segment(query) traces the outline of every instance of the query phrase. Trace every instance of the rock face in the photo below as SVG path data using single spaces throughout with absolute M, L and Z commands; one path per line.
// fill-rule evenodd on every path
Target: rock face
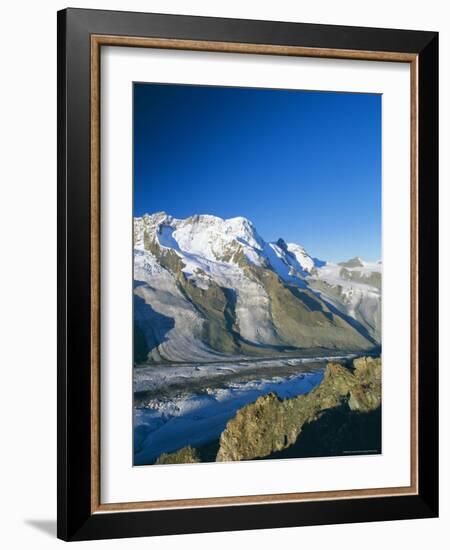
M 337 363 L 329 363 L 326 368 L 323 380 L 319 386 L 308 394 L 289 399 L 281 400 L 273 392 L 261 397 L 255 402 L 240 409 L 234 418 L 229 421 L 220 438 L 220 444 L 216 461 L 227 461 L 248 460 L 269 455 L 287 448 L 295 443 L 304 426 L 318 419 L 328 410 L 346 405 L 350 410 L 365 413 L 376 410 L 381 405 L 381 358 L 363 357 L 353 360 L 353 371 Z
M 197 450 L 190 446 L 186 446 L 173 453 L 165 453 L 161 454 L 155 462 L 155 464 L 176 464 L 197 463 L 201 461 Z

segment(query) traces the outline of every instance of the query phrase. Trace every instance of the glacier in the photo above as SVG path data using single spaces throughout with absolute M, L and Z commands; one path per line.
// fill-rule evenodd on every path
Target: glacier
M 200 447 L 218 439 L 226 424 L 241 407 L 256 400 L 260 396 L 272 391 L 277 393 L 281 398 L 292 397 L 308 392 L 321 382 L 323 375 L 322 364 L 314 360 L 291 359 L 281 362 L 277 360 L 247 361 L 231 363 L 175 365 L 154 366 L 137 369 L 134 379 L 134 388 L 137 404 L 134 414 L 134 465 L 152 464 L 162 453 L 172 452 L 187 445 Z

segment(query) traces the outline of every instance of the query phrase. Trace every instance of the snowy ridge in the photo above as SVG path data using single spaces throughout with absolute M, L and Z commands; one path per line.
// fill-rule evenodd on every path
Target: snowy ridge
M 358 257 L 338 264 L 326 262 L 321 268 L 314 270 L 309 280 L 311 287 L 315 289 L 338 309 L 352 318 L 362 323 L 369 332 L 377 341 L 381 341 L 381 287 L 382 265 L 381 261 L 375 262 L 367 262 Z
M 255 269 L 274 272 L 284 284 L 312 293 L 322 300 L 324 305 L 355 324 L 363 335 L 374 343 L 381 341 L 381 262 L 369 263 L 357 258 L 338 264 L 323 262 L 311 257 L 301 245 L 280 239 L 276 242 L 265 242 L 250 221 L 242 216 L 225 220 L 213 215 L 197 215 L 184 219 L 177 219 L 164 212 L 134 218 L 134 277 L 136 282 L 135 295 L 141 307 L 139 322 L 145 338 L 158 343 L 150 350 L 149 359 L 156 361 L 213 360 L 222 355 L 205 342 L 205 315 L 186 294 L 180 283 L 180 274 L 193 285 L 190 292 L 197 287 L 201 301 L 209 290 L 213 300 L 219 289 L 225 289 L 233 299 L 232 305 L 234 318 L 229 320 L 229 332 L 238 332 L 242 340 L 254 346 L 280 346 L 280 337 L 274 324 L 271 297 Z M 164 330 L 155 327 L 155 319 L 160 319 Z M 149 308 L 149 320 L 145 320 L 145 306 Z M 174 264 L 174 258 L 178 258 L 178 264 Z
M 163 248 L 174 250 L 185 263 L 184 273 L 194 276 L 197 270 L 209 270 L 211 263 L 238 264 L 241 252 L 250 263 L 259 266 L 269 265 L 285 280 L 299 279 L 315 267 L 316 261 L 308 255 L 302 246 L 292 243 L 286 244 L 281 238 L 275 243 L 267 243 L 259 236 L 252 222 L 243 217 L 237 217 L 226 220 L 219 217 L 206 214 L 193 216 L 185 219 L 176 219 L 162 211 L 157 213 L 134 219 L 134 240 L 136 249 L 144 249 L 144 234 L 153 235 Z

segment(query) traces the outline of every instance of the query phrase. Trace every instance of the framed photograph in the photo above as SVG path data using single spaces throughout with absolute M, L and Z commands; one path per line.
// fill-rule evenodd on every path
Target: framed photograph
M 429 32 L 74 9 L 58 12 L 58 264 L 59 268 L 58 431 L 58 537 L 77 540 L 433 517 L 438 515 L 438 292 L 437 288 L 438 112 L 438 34 Z

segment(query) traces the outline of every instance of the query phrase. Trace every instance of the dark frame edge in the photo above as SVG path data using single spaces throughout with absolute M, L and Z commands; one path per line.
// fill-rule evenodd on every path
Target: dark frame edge
M 438 390 L 439 374 L 439 347 L 438 343 L 439 299 L 438 284 L 439 280 L 438 259 L 439 249 L 438 214 L 439 188 L 438 184 L 439 170 L 439 152 L 438 148 L 439 130 L 438 106 L 439 96 L 438 70 L 439 66 L 439 36 L 437 32 L 432 34 L 429 41 L 419 54 L 418 79 L 419 92 L 418 119 L 419 153 L 418 152 L 419 192 L 418 213 L 419 229 L 419 334 L 426 334 L 427 338 L 419 338 L 419 384 L 419 412 L 427 418 L 426 423 L 419 418 L 419 493 L 436 518 L 439 513 L 439 394 Z
M 90 325 L 89 321 L 90 301 L 90 251 L 89 247 L 90 227 L 85 221 L 89 219 L 90 205 L 90 185 L 85 185 L 89 180 L 89 134 L 84 131 L 89 127 L 90 113 L 83 110 L 83 105 L 89 106 L 89 88 L 80 93 L 78 87 L 89 75 L 90 67 L 76 62 L 79 48 L 83 43 L 87 30 L 78 22 L 73 9 L 65 9 L 57 12 L 57 139 L 57 228 L 58 232 L 57 247 L 57 316 L 58 320 L 57 375 L 57 537 L 65 541 L 74 540 L 75 533 L 91 518 L 90 501 L 91 480 L 90 473 L 90 438 L 82 437 L 90 425 Z M 82 401 L 88 403 L 87 407 L 79 406 Z
M 78 541 L 117 538 L 131 538 L 138 537 L 253 530 L 337 524 L 345 524 L 432 518 L 437 517 L 436 513 L 420 495 L 376 498 L 348 499 L 340 501 L 338 509 L 335 501 L 322 501 L 214 507 L 167 510 L 103 513 L 94 514 L 67 540 Z M 370 518 L 370 514 L 376 514 L 376 518 Z
M 67 502 L 67 450 L 66 446 L 67 426 L 67 417 L 65 393 L 66 381 L 66 362 L 65 358 L 66 346 L 66 283 L 66 174 L 66 165 L 65 161 L 67 149 L 66 130 L 66 43 L 66 10 L 57 12 L 57 267 L 58 271 L 57 282 L 57 432 L 58 436 L 57 447 L 57 537 L 68 541 L 67 522 L 68 511 Z
M 83 417 L 75 426 L 71 422 L 75 396 L 85 395 L 87 376 L 75 374 L 70 356 L 74 344 L 67 341 L 75 321 L 85 313 L 85 301 L 73 315 L 68 304 L 77 290 L 84 287 L 84 282 L 77 280 L 70 285 L 66 282 L 71 273 L 71 259 L 78 266 L 86 263 L 85 252 L 75 253 L 74 248 L 85 246 L 89 231 L 82 231 L 81 237 L 75 239 L 74 229 L 85 213 L 71 214 L 66 205 L 83 202 L 84 196 L 75 201 L 70 179 L 87 175 L 83 169 L 75 170 L 70 160 L 71 114 L 70 84 L 67 72 L 68 56 L 74 37 L 79 40 L 89 34 L 89 18 L 103 13 L 119 15 L 129 12 L 107 12 L 70 8 L 58 12 L 58 124 L 57 128 L 58 142 L 58 349 L 58 508 L 57 537 L 67 541 L 190 533 L 214 532 L 315 525 L 438 517 L 438 463 L 437 386 L 438 382 L 437 359 L 437 321 L 438 317 L 437 258 L 438 151 L 436 146 L 438 137 L 438 33 L 417 31 L 418 44 L 415 51 L 419 56 L 419 290 L 419 331 L 427 336 L 427 340 L 421 339 L 419 347 L 419 365 L 430 365 L 430 369 L 419 369 L 419 405 L 420 413 L 425 413 L 431 425 L 419 421 L 419 495 L 341 500 L 338 507 L 335 500 L 322 501 L 128 512 L 91 514 L 90 501 L 86 496 L 91 483 L 90 472 L 85 463 L 75 464 L 82 451 L 73 456 L 76 429 L 87 420 Z M 211 19 L 197 17 L 192 33 L 198 32 L 202 20 Z M 432 256 L 432 264 L 425 275 L 424 268 Z M 161 16 L 163 19 L 182 18 L 186 16 Z M 83 151 L 81 157 L 82 164 L 88 156 Z M 70 391 L 69 384 L 72 380 L 76 387 Z M 262 28 L 266 22 L 254 22 Z M 79 72 L 85 78 L 86 67 Z M 68 32 L 72 33 L 72 43 L 68 39 Z M 275 26 L 289 24 L 274 22 Z M 84 348 L 76 358 L 83 355 Z M 433 211 L 435 216 L 426 216 Z M 78 329 L 78 337 L 83 331 Z

